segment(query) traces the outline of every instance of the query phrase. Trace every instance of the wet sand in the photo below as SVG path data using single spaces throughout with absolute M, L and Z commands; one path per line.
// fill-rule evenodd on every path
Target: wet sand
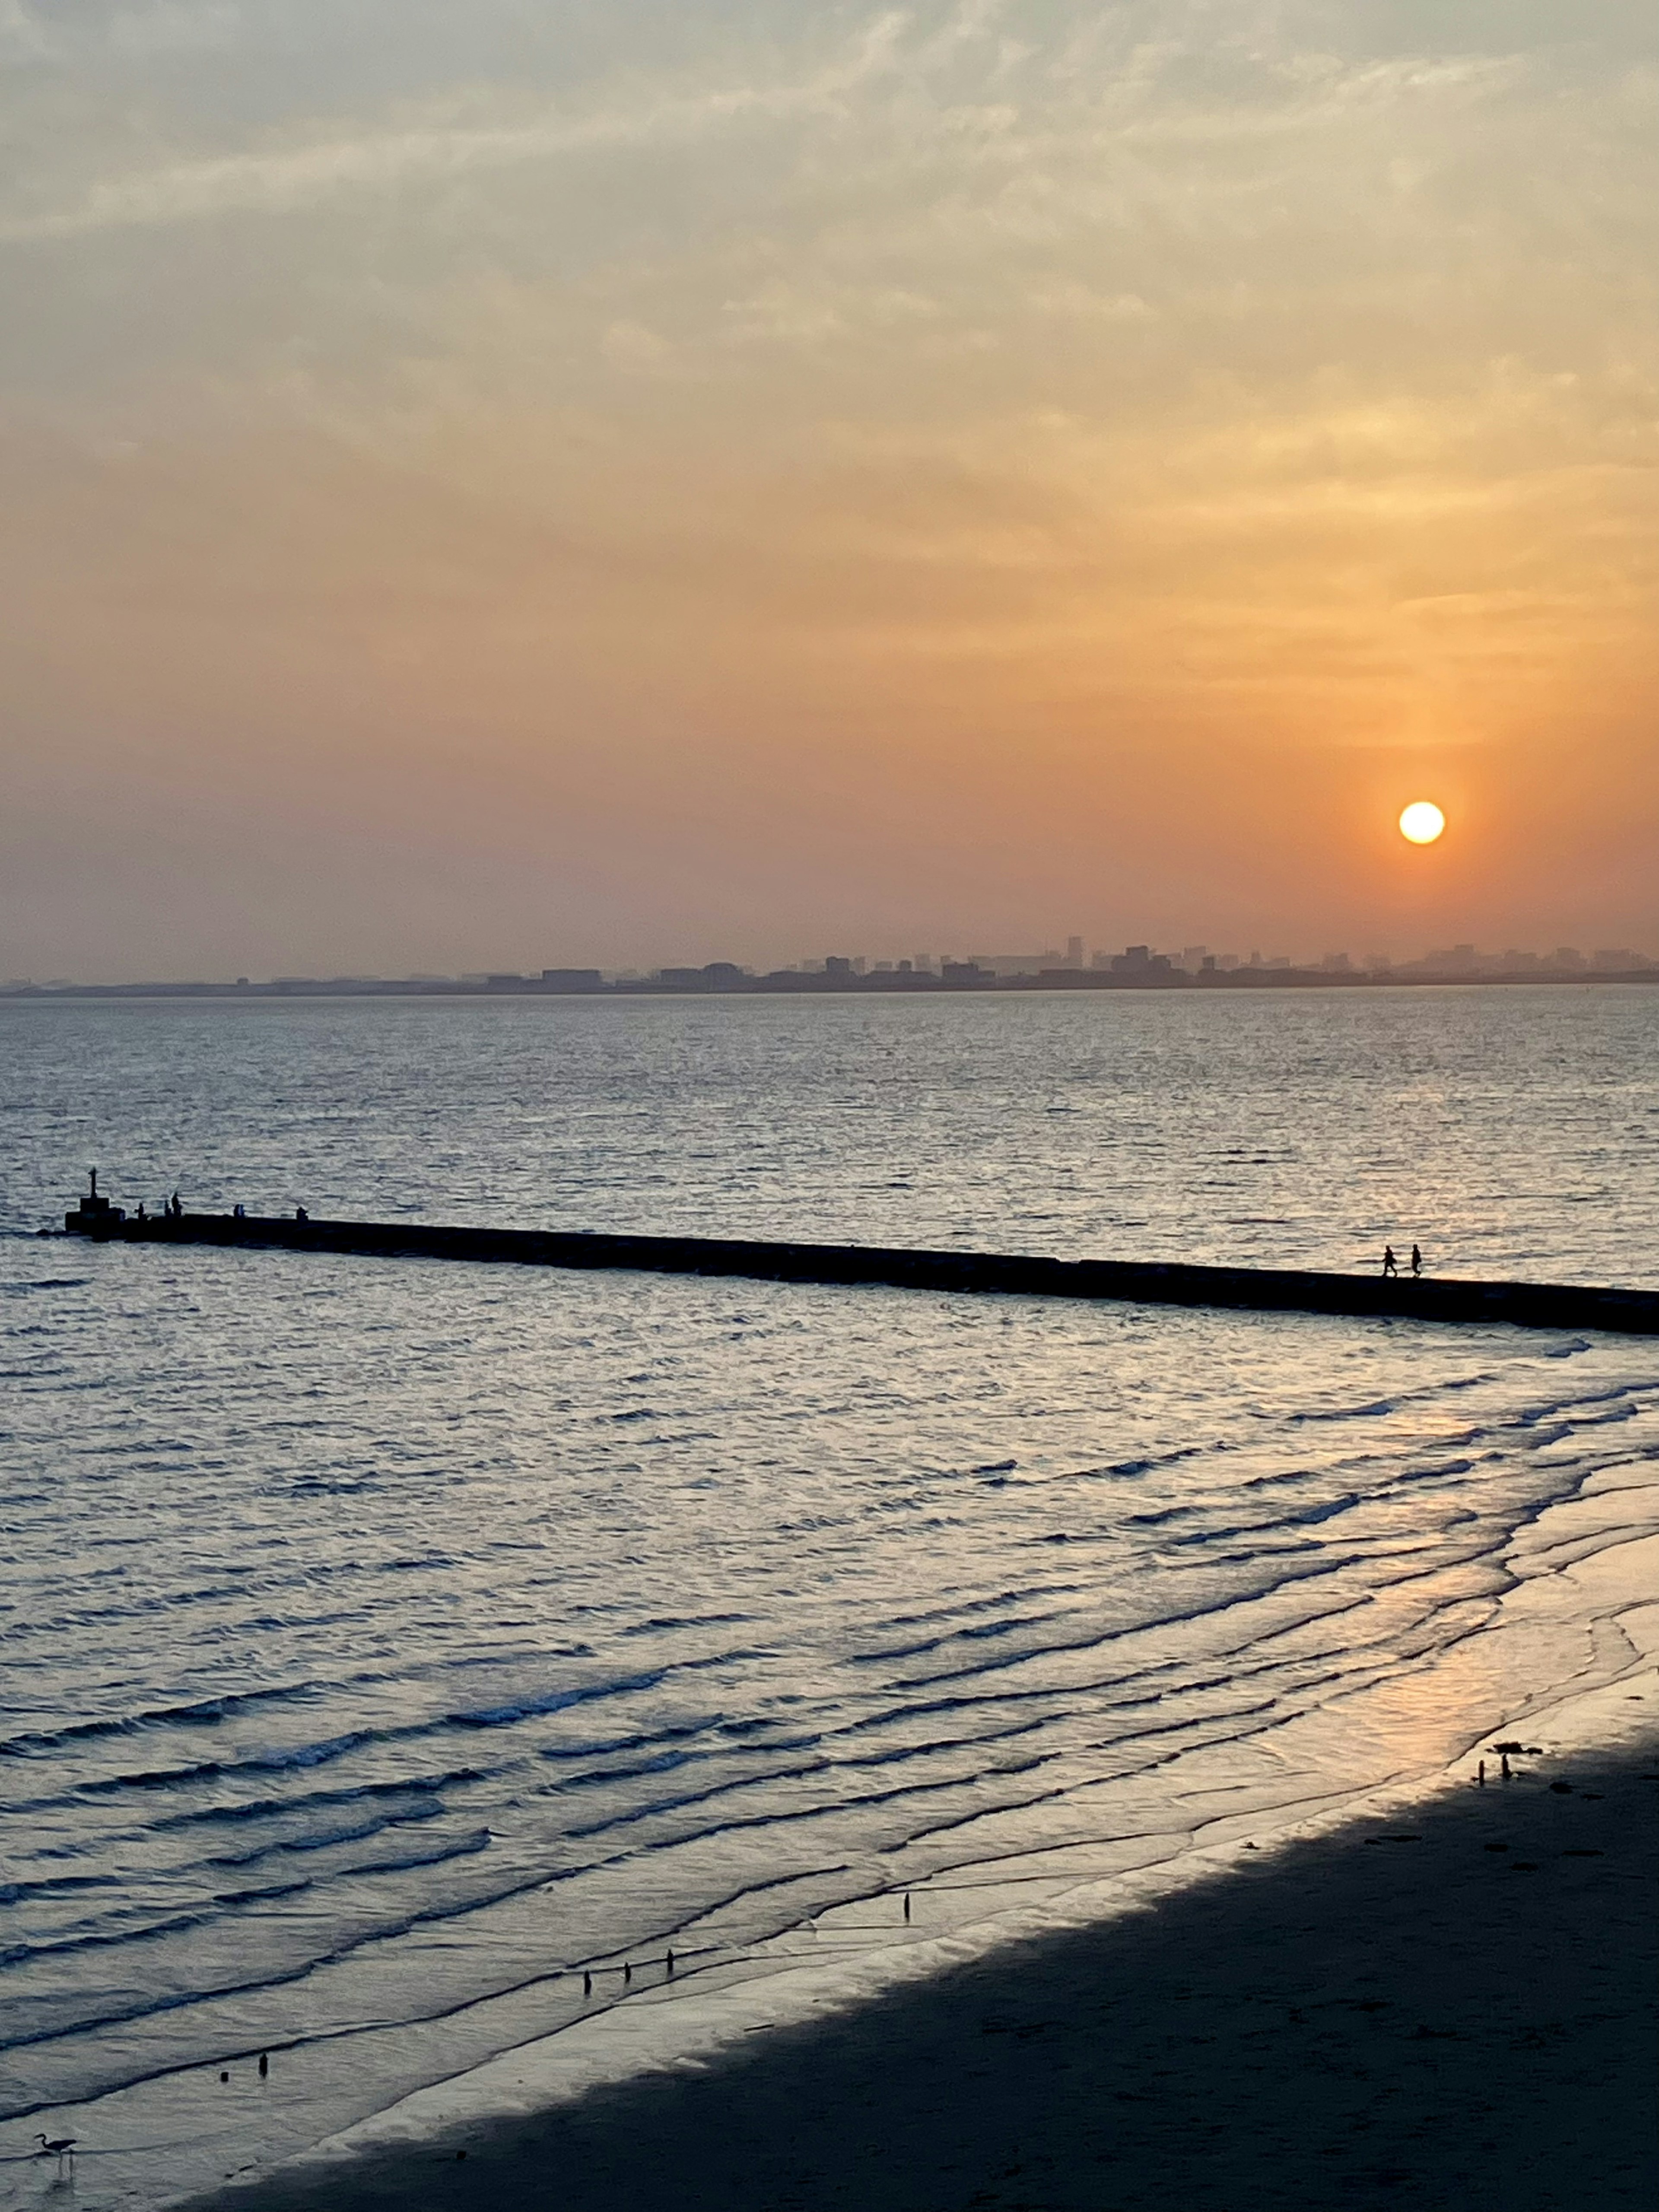
M 495 2212 L 541 2205 L 575 2212 L 1577 2212 L 1659 2203 L 1659 1744 L 1534 1761 L 1507 1785 L 1450 1790 L 1399 1814 L 1257 1852 L 1241 1848 L 1229 1870 L 1123 1918 L 1009 1947 L 846 2011 L 569 2101 L 351 2155 L 311 2158 L 197 2203 L 223 2212 Z

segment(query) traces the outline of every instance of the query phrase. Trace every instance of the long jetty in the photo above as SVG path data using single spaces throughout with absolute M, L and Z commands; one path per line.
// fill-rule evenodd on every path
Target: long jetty
M 97 1194 L 94 1191 L 64 1218 L 67 1233 L 108 1242 L 506 1263 L 581 1271 L 619 1270 L 775 1281 L 1176 1306 L 1412 1319 L 1425 1322 L 1659 1335 L 1659 1291 L 1625 1288 L 1150 1262 L 1133 1262 L 847 1244 L 564 1231 L 185 1212 L 131 1218 Z

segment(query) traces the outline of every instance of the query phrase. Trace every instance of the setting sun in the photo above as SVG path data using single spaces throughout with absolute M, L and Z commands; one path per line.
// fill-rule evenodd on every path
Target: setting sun
M 1431 844 L 1440 837 L 1445 828 L 1445 816 L 1438 806 L 1429 801 L 1416 801 L 1407 805 L 1399 817 L 1399 830 L 1410 842 L 1420 845 Z

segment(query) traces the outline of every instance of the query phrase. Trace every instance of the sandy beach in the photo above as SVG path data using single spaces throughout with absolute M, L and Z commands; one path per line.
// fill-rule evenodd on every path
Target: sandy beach
M 1454 1787 L 1312 1838 L 1237 1851 L 1227 1868 L 1127 1917 L 1009 1947 L 806 2027 L 784 2027 L 560 2104 L 313 2156 L 198 2203 L 199 2212 L 484 2212 L 533 2203 L 613 2212 L 1279 2212 L 1279 2208 L 1650 2208 L 1659 2191 L 1659 1741 L 1649 1735 L 1607 1748 L 1516 1761 L 1512 1780 Z M 1650 1678 L 1624 1703 L 1638 1727 L 1655 1709 Z

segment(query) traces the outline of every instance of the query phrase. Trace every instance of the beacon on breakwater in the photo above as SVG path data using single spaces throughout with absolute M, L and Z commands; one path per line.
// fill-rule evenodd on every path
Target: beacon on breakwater
M 65 1230 L 70 1233 L 95 1236 L 106 1235 L 126 1221 L 125 1209 L 115 1206 L 98 1189 L 98 1170 L 94 1167 L 88 1169 L 89 1188 L 65 1216 Z

